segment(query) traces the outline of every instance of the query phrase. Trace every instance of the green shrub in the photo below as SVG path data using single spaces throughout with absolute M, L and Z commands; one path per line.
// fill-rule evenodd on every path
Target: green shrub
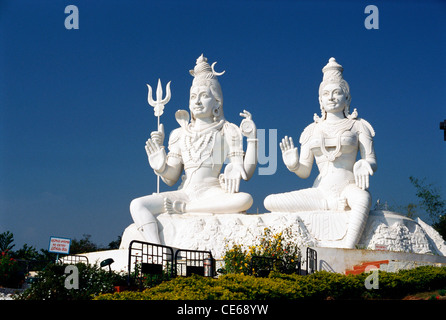
M 282 299 L 305 300 L 340 299 L 398 299 L 415 292 L 440 289 L 446 287 L 446 268 L 427 266 L 409 270 L 403 270 L 397 273 L 379 272 L 379 289 L 365 289 L 365 279 L 370 274 L 346 275 L 322 271 L 306 276 L 273 272 L 266 278 L 257 277 L 240 274 L 226 274 L 216 279 L 203 277 L 195 275 L 187 278 L 180 277 L 164 282 L 157 286 L 140 292 L 128 292 L 100 295 L 96 296 L 94 300 L 229 300 L 265 300 Z
M 12 288 L 19 288 L 20 282 L 24 279 L 24 275 L 20 273 L 20 269 L 17 260 L 12 257 L 9 253 L 9 249 L 1 252 L 0 261 L 0 286 Z
M 249 246 L 233 243 L 230 249 L 228 244 L 223 258 L 225 266 L 221 271 L 225 274 L 229 273 L 250 274 L 255 274 L 256 270 L 252 268 L 251 262 L 253 256 L 276 259 L 282 262 L 280 266 L 283 272 L 283 267 L 289 270 L 296 270 L 299 264 L 301 255 L 299 246 L 291 240 L 293 236 L 291 228 L 289 227 L 278 233 L 273 233 L 269 228 L 265 228 L 262 236 L 257 240 L 257 244 L 252 244 Z M 262 267 L 262 262 L 256 266 L 258 267 Z
M 67 289 L 65 286 L 65 279 L 69 276 L 65 272 L 66 264 L 50 264 L 43 270 L 38 273 L 37 282 L 33 284 L 21 294 L 20 299 L 29 300 L 87 300 L 92 299 L 95 295 L 112 292 L 114 291 L 114 286 L 124 284 L 126 279 L 123 275 L 101 269 L 98 266 L 79 263 L 75 265 L 78 269 L 79 283 L 79 289 Z
M 429 291 L 442 288 L 446 286 L 446 267 L 441 268 L 430 266 L 422 266 L 414 269 L 402 270 L 396 273 L 384 272 L 379 272 L 379 294 L 384 297 L 390 297 L 388 296 L 399 298 L 405 295 L 425 291 Z

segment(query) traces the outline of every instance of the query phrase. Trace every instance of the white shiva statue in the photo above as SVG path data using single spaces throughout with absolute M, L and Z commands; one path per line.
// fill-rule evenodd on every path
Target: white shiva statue
M 169 138 L 167 155 L 163 146 L 164 136 L 164 128 L 161 124 L 159 130 L 151 133 L 151 138 L 147 140 L 145 147 L 150 165 L 158 176 L 169 186 L 174 185 L 182 175 L 182 182 L 178 190 L 153 194 L 135 199 L 130 203 L 130 212 L 136 226 L 147 242 L 160 243 L 156 216 L 160 214 L 205 213 L 223 214 L 228 213 L 242 213 L 249 209 L 253 202 L 251 195 L 239 191 L 240 179 L 249 180 L 255 172 L 257 161 L 257 148 L 256 127 L 249 112 L 245 110 L 240 115 L 244 118 L 239 127 L 225 120 L 223 109 L 223 99 L 222 90 L 217 77 L 223 74 L 214 71 L 215 62 L 210 66 L 202 54 L 196 61 L 196 66 L 190 72 L 194 78 L 190 90 L 189 113 L 185 110 L 178 110 L 175 115 L 180 127 L 172 131 Z M 243 136 L 247 137 L 246 154 L 243 149 Z M 229 159 L 222 175 L 221 170 L 226 159 Z
M 313 224 L 313 230 L 321 229 L 322 219 L 337 219 L 336 212 L 349 212 L 347 221 L 340 227 L 347 228 L 343 241 L 346 248 L 354 248 L 361 236 L 367 220 L 371 205 L 371 195 L 367 190 L 369 186 L 369 178 L 377 169 L 377 163 L 373 143 L 374 131 L 371 125 L 363 119 L 358 118 L 358 114 L 356 109 L 350 114 L 350 107 L 351 97 L 348 83 L 343 78 L 343 68 L 334 58 L 330 58 L 328 64 L 322 69 L 323 79 L 319 89 L 319 99 L 322 116 L 320 117 L 315 114 L 313 123 L 306 127 L 300 137 L 300 155 L 291 137 L 285 136 L 280 144 L 284 163 L 289 170 L 304 179 L 309 177 L 315 158 L 319 173 L 312 188 L 267 196 L 264 201 L 265 208 L 273 212 L 282 212 L 325 211 L 329 214 Z M 324 228 L 333 228 L 337 223 L 325 223 Z M 331 230 L 318 230 L 319 233 L 329 233 Z M 357 161 L 358 150 L 362 159 Z

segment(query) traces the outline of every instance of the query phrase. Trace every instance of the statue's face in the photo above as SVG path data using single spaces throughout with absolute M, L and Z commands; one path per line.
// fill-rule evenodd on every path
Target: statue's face
M 203 119 L 204 118 L 213 118 L 213 109 L 219 104 L 211 91 L 209 86 L 195 86 L 191 88 L 189 106 L 191 112 L 195 118 Z
M 332 83 L 325 86 L 322 91 L 320 98 L 322 105 L 326 112 L 331 113 L 340 112 L 344 110 L 347 105 L 347 98 L 343 90 L 340 85 L 335 83 Z

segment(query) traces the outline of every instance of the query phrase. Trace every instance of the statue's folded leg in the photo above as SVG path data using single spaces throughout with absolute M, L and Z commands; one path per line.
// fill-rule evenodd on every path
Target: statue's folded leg
M 369 212 L 371 207 L 371 194 L 366 190 L 362 190 L 353 184 L 346 187 L 344 194 L 347 200 L 348 205 L 351 209 L 351 213 L 349 219 L 349 224 L 347 233 L 345 239 L 345 246 L 348 248 L 355 248 L 355 246 L 359 241 L 367 221 Z
M 209 194 L 204 197 L 190 201 L 186 206 L 187 212 L 207 212 L 220 214 L 229 213 L 235 213 L 244 212 L 252 206 L 253 200 L 250 194 L 242 192 L 236 193 L 227 193 L 220 189 L 213 194 Z
M 324 195 L 321 191 L 316 188 L 309 188 L 296 191 L 289 192 L 276 194 L 272 194 L 266 197 L 264 201 L 264 205 L 266 209 L 272 212 L 298 212 L 303 211 L 326 210 L 328 209 L 327 201 L 325 199 Z
M 143 235 L 144 239 L 148 242 L 161 244 L 160 240 L 156 216 L 165 211 L 165 197 L 187 201 L 187 196 L 181 192 L 175 191 L 173 192 L 167 192 L 158 194 L 154 194 L 134 199 L 130 204 L 130 211 L 133 219 L 138 229 Z

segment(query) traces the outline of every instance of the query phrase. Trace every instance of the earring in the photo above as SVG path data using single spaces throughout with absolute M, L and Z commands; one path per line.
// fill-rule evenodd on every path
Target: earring
M 220 114 L 220 110 L 219 106 L 218 106 L 214 108 L 213 111 L 213 117 L 214 115 L 213 119 L 215 123 L 217 121 Z

